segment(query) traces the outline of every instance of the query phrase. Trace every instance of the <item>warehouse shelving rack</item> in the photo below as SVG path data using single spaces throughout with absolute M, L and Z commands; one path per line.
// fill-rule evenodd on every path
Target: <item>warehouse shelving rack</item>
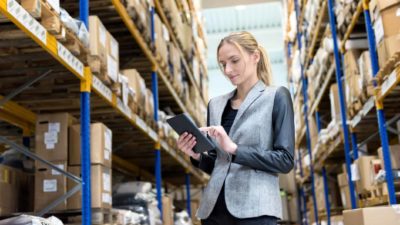
M 310 165 L 311 175 L 304 178 L 302 168 L 300 172 L 302 184 L 311 178 L 311 193 L 313 196 L 315 208 L 314 176 L 314 169 L 322 171 L 324 184 L 325 204 L 328 223 L 330 225 L 330 218 L 331 210 L 328 196 L 329 192 L 327 185 L 327 170 L 324 166 L 327 159 L 332 156 L 332 153 L 342 149 L 342 145 L 344 144 L 346 163 L 346 168 L 348 172 L 349 187 L 351 195 L 351 205 L 354 210 L 357 206 L 354 187 L 351 178 L 351 161 L 358 158 L 358 153 L 363 145 L 367 143 L 375 147 L 381 145 L 383 150 L 384 163 L 386 174 L 387 185 L 389 194 L 389 204 L 396 204 L 396 195 L 394 187 L 389 150 L 389 142 L 388 131 L 395 135 L 397 132 L 389 126 L 400 118 L 398 111 L 399 102 L 395 99 L 399 97 L 400 70 L 399 66 L 392 68 L 396 64 L 392 61 L 399 61 L 398 57 L 399 53 L 387 62 L 383 68 L 379 69 L 376 51 L 375 39 L 368 8 L 369 0 L 360 0 L 357 5 L 356 11 L 352 16 L 351 22 L 345 31 L 340 47 L 337 42 L 336 19 L 333 10 L 334 6 L 332 0 L 327 0 L 322 2 L 323 7 L 327 4 L 327 9 L 323 8 L 319 10 L 327 10 L 329 15 L 329 20 L 331 32 L 333 38 L 335 61 L 336 81 L 340 84 L 342 81 L 342 56 L 339 55 L 345 53 L 345 44 L 356 26 L 364 25 L 367 35 L 372 67 L 372 72 L 375 79 L 373 83 L 375 88 L 375 95 L 369 98 L 365 103 L 362 108 L 353 118 L 346 119 L 346 108 L 343 96 L 342 85 L 339 85 L 339 95 L 342 120 L 343 140 L 337 139 L 334 145 L 330 146 L 324 157 L 315 161 L 311 160 Z M 304 145 L 304 135 L 306 136 L 307 148 L 310 153 L 309 138 L 308 118 L 312 113 L 307 114 L 307 97 L 304 92 L 304 88 L 307 84 L 304 74 L 304 69 L 302 65 L 301 73 L 302 81 L 298 86 L 303 90 L 305 127 L 301 129 L 297 135 L 296 146 Z M 301 50 L 301 33 L 300 28 L 304 10 L 304 6 L 300 16 L 298 1 L 295 1 L 298 33 L 296 46 Z M 305 214 L 306 207 L 304 202 L 306 201 L 303 190 L 303 186 L 300 186 L 299 191 L 301 198 L 299 202 L 299 207 L 302 211 L 302 220 L 304 224 L 308 224 Z M 315 46 L 315 41 L 313 37 L 310 51 L 305 60 L 305 65 L 309 66 L 309 60 L 312 56 Z M 322 13 L 318 13 L 319 18 L 317 24 L 315 38 L 321 28 L 321 18 L 325 15 Z M 373 130 L 371 123 L 375 123 L 378 122 L 378 131 L 371 135 L 371 132 L 365 132 Z M 297 155 L 300 168 L 301 168 L 301 151 L 299 150 Z M 318 113 L 316 114 L 318 131 L 320 129 L 320 119 Z M 300 98 L 299 91 L 294 95 L 295 101 Z M 317 211 L 315 211 L 315 220 L 318 225 L 318 218 Z M 381 81 L 384 75 L 389 75 L 387 79 L 383 82 Z M 315 102 L 314 109 L 318 108 L 319 102 Z M 352 150 L 350 150 L 349 139 L 351 139 L 352 146 Z M 390 119 L 386 122 L 385 111 Z M 360 19 L 365 19 L 365 25 L 360 22 Z M 347 128 L 347 123 L 350 130 L 350 136 Z M 387 106 L 383 111 L 383 105 Z M 356 139 L 362 139 L 361 143 Z
M 10 31 L 11 36 L 3 42 L 2 47 L 28 47 L 35 50 L 34 53 L 19 53 L 1 58 L 0 63 L 15 63 L 20 65 L 25 61 L 34 62 L 38 61 L 45 62 L 45 66 L 34 66 L 26 68 L 21 65 L 19 70 L 7 70 L 0 74 L 2 81 L 13 82 L 11 87 L 4 88 L 5 97 L 0 96 L 1 106 L 0 115 L 3 121 L 23 129 L 23 143 L 25 147 L 1 135 L 1 141 L 9 145 L 33 158 L 43 162 L 78 182 L 82 182 L 82 218 L 83 224 L 91 224 L 90 183 L 90 120 L 104 122 L 114 133 L 114 143 L 118 143 L 117 150 L 112 156 L 114 169 L 135 173 L 147 179 L 156 180 L 158 201 L 161 202 L 161 162 L 165 165 L 165 172 L 170 175 L 164 184 L 170 185 L 186 183 L 189 197 L 190 174 L 196 178 L 195 182 L 203 184 L 207 181 L 209 177 L 193 167 L 187 157 L 171 147 L 166 141 L 160 139 L 156 131 L 138 116 L 125 106 L 118 97 L 96 77 L 92 75 L 89 68 L 84 66 L 80 61 L 73 57 L 74 62 L 68 61 L 65 52 L 69 53 L 51 34 L 44 30 L 40 33 L 28 26 L 23 17 L 19 17 L 13 7 L 17 7 L 20 14 L 22 7 L 14 0 L 0 0 L 0 12 L 12 22 L 0 25 Z M 41 159 L 29 151 L 30 137 L 34 131 L 37 113 L 62 111 L 64 110 L 75 115 L 81 115 L 82 148 L 82 179 L 75 177 Z M 155 105 L 154 110 L 154 120 L 158 120 L 159 101 L 164 106 L 170 106 L 175 113 L 187 112 L 186 108 L 166 77 L 166 72 L 161 69 L 154 55 L 120 1 L 110 0 L 102 2 L 112 6 L 113 14 L 118 16 L 117 26 L 127 31 L 125 37 L 131 37 L 124 43 L 136 43 L 147 62 L 143 69 L 146 73 L 150 68 Z M 79 4 L 79 15 L 82 21 L 87 24 L 90 5 L 94 1 L 81 0 Z M 142 165 L 147 163 L 143 155 L 155 162 L 155 177 L 148 172 L 151 168 Z M 136 152 L 126 151 L 127 147 L 136 148 L 140 146 L 141 150 Z M 134 56 L 135 52 L 129 53 L 124 47 L 121 54 Z M 65 196 L 60 201 L 71 195 L 79 189 L 75 188 Z M 128 159 L 129 154 L 137 155 L 137 160 Z M 154 159 L 148 154 L 151 149 L 155 150 Z M 185 174 L 184 179 L 175 178 L 177 174 Z M 41 88 L 48 88 L 50 92 L 40 93 Z M 20 75 L 30 72 L 34 78 L 28 77 Z M 168 154 L 161 158 L 161 150 L 165 150 Z M 8 75 L 16 75 L 15 79 L 5 77 Z M 188 211 L 190 212 L 190 198 L 188 198 Z M 47 75 L 46 81 L 38 81 Z M 159 99 L 159 93 L 167 98 Z M 38 76 L 44 69 L 48 72 Z M 158 76 L 163 81 L 157 84 Z M 113 35 L 118 31 L 110 29 Z M 106 27 L 113 26 L 105 22 Z M 36 27 L 41 27 L 33 20 Z M 18 132 L 11 134 L 18 137 Z M 152 8 L 152 16 L 156 9 Z M 137 137 L 134 142 L 131 137 Z M 144 76 L 148 84 L 149 79 Z M 52 81 L 47 82 L 50 76 Z M 91 94 L 92 89 L 96 94 Z M 16 86 L 21 88 L 15 90 Z

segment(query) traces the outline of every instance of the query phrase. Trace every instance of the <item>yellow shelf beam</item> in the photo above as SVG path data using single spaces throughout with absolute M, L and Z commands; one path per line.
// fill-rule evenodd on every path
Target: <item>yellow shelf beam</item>
M 362 2 L 364 2 L 360 0 L 357 6 L 357 8 L 348 27 L 341 43 L 340 49 L 342 53 L 345 53 L 346 49 L 345 48 L 346 41 L 349 39 L 350 35 L 352 32 L 360 16 L 363 11 L 363 7 Z

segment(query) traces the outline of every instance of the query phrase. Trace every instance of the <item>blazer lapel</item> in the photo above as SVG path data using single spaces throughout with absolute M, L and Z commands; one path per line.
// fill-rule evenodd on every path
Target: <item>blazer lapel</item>
M 234 132 L 235 128 L 234 130 L 235 123 L 236 125 L 238 120 L 239 121 L 241 117 L 244 113 L 254 101 L 258 99 L 261 95 L 265 89 L 266 86 L 265 85 L 262 81 L 258 81 L 254 86 L 249 92 L 245 98 L 245 99 L 241 104 L 240 106 L 237 114 L 232 125 L 231 130 L 232 131 Z M 232 135 L 228 135 L 231 136 L 232 138 Z
M 219 100 L 212 104 L 215 104 L 215 107 L 212 108 L 214 108 L 216 117 L 215 118 L 216 124 L 213 125 L 221 125 L 222 115 L 227 103 L 228 103 L 229 99 L 231 99 L 235 93 L 236 91 L 236 89 L 229 93 L 224 95 L 220 98 L 216 98 Z

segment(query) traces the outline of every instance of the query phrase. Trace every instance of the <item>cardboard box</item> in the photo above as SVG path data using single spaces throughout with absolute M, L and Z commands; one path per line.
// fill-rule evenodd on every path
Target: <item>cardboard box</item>
M 39 0 L 21 0 L 21 5 L 29 14 L 35 18 L 40 18 L 41 16 L 42 9 L 41 8 L 41 1 Z
M 163 213 L 163 225 L 174 225 L 174 217 L 173 202 L 172 198 L 169 196 L 164 196 L 162 197 Z
M 157 14 L 155 14 L 154 19 L 154 26 L 155 36 L 154 34 L 155 40 L 155 45 L 157 52 L 161 57 L 161 58 L 166 64 L 168 61 L 168 55 L 167 42 L 169 42 L 169 34 L 167 29 Z
M 350 210 L 345 210 L 343 213 L 344 221 L 344 225 L 376 225 L 380 224 L 389 225 L 398 225 L 400 220 L 399 205 L 394 205 L 392 206 L 373 207 L 367 208 L 362 208 Z
M 290 221 L 294 222 L 298 222 L 300 217 L 299 216 L 298 199 L 299 198 L 295 195 L 293 195 L 289 197 L 289 201 L 288 205 L 289 209 L 289 215 Z
M 358 60 L 359 69 L 362 83 L 362 88 L 363 90 L 367 90 L 367 96 L 374 96 L 373 87 L 372 79 L 373 81 L 372 69 L 371 65 L 370 52 L 368 51 L 363 51 Z
M 111 208 L 112 203 L 111 180 L 112 176 L 110 168 L 105 167 L 101 165 L 91 165 L 91 191 L 92 203 L 91 208 Z M 79 192 L 70 197 L 67 201 L 67 209 L 71 210 L 80 209 L 82 208 L 82 202 L 81 204 L 82 195 L 80 190 Z M 67 168 L 69 172 L 77 176 L 81 177 L 81 166 L 71 166 Z M 69 179 L 68 182 L 68 188 L 69 190 L 76 186 L 77 183 Z
M 89 21 L 90 43 L 90 55 L 95 56 L 97 56 L 103 63 L 107 63 L 106 60 L 106 51 L 107 35 L 107 31 L 106 29 L 100 20 L 99 17 L 95 16 L 89 16 Z
M 288 201 L 288 197 L 286 193 L 287 192 L 281 191 L 280 198 L 281 196 L 282 208 L 282 220 L 285 221 L 290 221 L 289 206 Z
M 119 77 L 119 44 L 111 34 L 107 31 L 106 34 L 106 47 L 107 67 L 107 73 L 113 83 L 118 83 L 120 82 Z
M 357 62 L 361 54 L 361 51 L 358 49 L 348 49 L 344 55 L 344 66 L 345 74 L 346 76 L 359 75 L 359 67 Z
M 356 180 L 356 187 L 357 193 L 362 193 L 366 191 L 370 191 L 373 187 L 374 181 L 373 175 L 371 172 L 371 161 L 377 158 L 376 156 L 360 156 L 356 161 L 355 159 L 354 163 L 357 167 L 358 171 L 358 175 L 356 171 L 352 171 L 353 180 Z
M 331 225 L 343 225 L 343 215 L 335 215 L 337 216 L 332 216 L 330 217 L 331 223 Z
M 400 169 L 400 145 L 391 145 L 390 148 L 390 154 L 392 169 Z M 378 150 L 378 158 L 382 160 L 382 168 L 385 168 L 383 164 L 384 160 L 383 159 L 383 151 L 381 146 Z
M 381 12 L 382 11 L 392 6 L 400 3 L 400 0 L 371 0 L 369 4 L 369 8 L 371 17 L 371 20 L 374 21 L 378 18 Z
M 295 176 L 295 172 L 296 171 L 292 170 L 287 174 L 279 174 L 279 183 L 280 189 L 282 189 L 289 193 L 296 193 L 297 188 L 296 190 Z
M 375 34 L 376 42 L 376 43 L 380 43 L 383 38 L 395 35 L 400 34 L 400 28 L 398 25 L 400 22 L 399 9 L 400 11 L 400 2 L 394 3 L 394 1 L 392 1 L 393 4 L 379 11 L 379 16 L 375 15 L 373 17 L 377 16 L 375 20 L 373 25 Z
M 351 201 L 349 188 L 348 184 L 347 173 L 340 173 L 342 174 L 338 174 L 337 179 L 338 177 L 338 183 L 340 192 L 340 196 L 343 208 L 348 209 L 352 208 L 351 207 Z
M 34 208 L 34 212 L 38 212 L 42 210 L 47 206 L 56 200 L 67 192 L 67 180 L 66 176 L 51 168 L 46 165 L 36 161 L 35 183 Z M 65 171 L 67 170 L 67 161 L 53 161 L 52 163 L 59 168 Z M 53 209 L 55 211 L 62 210 L 66 210 L 66 200 Z
M 91 164 L 101 164 L 107 167 L 111 167 L 112 153 L 112 131 L 103 124 L 101 123 L 95 123 L 90 125 L 90 132 L 91 136 L 90 141 L 90 152 Z M 70 138 L 69 147 L 70 145 L 69 158 L 69 165 L 74 166 L 81 165 L 81 125 L 75 125 L 70 127 L 69 134 Z
M 3 216 L 9 215 L 18 211 L 18 201 L 19 197 L 18 188 L 19 183 L 18 182 L 17 170 L 11 167 L 4 165 L 0 165 L 0 200 L 1 198 L 0 205 L 0 215 Z
M 400 34 L 392 36 L 383 39 L 379 44 L 377 48 L 378 58 L 379 66 L 383 68 L 388 61 L 396 52 L 400 51 Z
M 35 142 L 36 154 L 45 159 L 49 161 L 68 161 L 68 128 L 72 125 L 78 121 L 68 113 L 58 113 L 56 114 L 48 114 L 38 115 L 36 125 L 35 138 Z
M 137 71 L 136 69 L 126 69 L 128 70 L 123 70 L 121 73 L 128 78 L 128 80 L 129 86 L 133 88 L 135 92 L 135 100 L 136 104 L 142 107 L 143 106 L 145 106 L 146 96 L 146 87 L 144 79 L 143 79 Z
M 106 54 L 110 56 L 115 60 L 118 62 L 119 62 L 119 44 L 117 40 L 112 36 L 110 32 L 107 31 L 106 38 Z

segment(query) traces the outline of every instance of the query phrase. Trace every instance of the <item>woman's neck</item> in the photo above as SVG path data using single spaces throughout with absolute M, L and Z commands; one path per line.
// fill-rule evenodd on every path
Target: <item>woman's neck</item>
M 235 98 L 234 96 L 235 99 L 240 101 L 240 102 L 244 101 L 244 100 L 249 92 L 252 88 L 259 80 L 257 76 L 254 76 L 257 78 L 253 79 L 250 79 L 237 86 L 237 90 Z

